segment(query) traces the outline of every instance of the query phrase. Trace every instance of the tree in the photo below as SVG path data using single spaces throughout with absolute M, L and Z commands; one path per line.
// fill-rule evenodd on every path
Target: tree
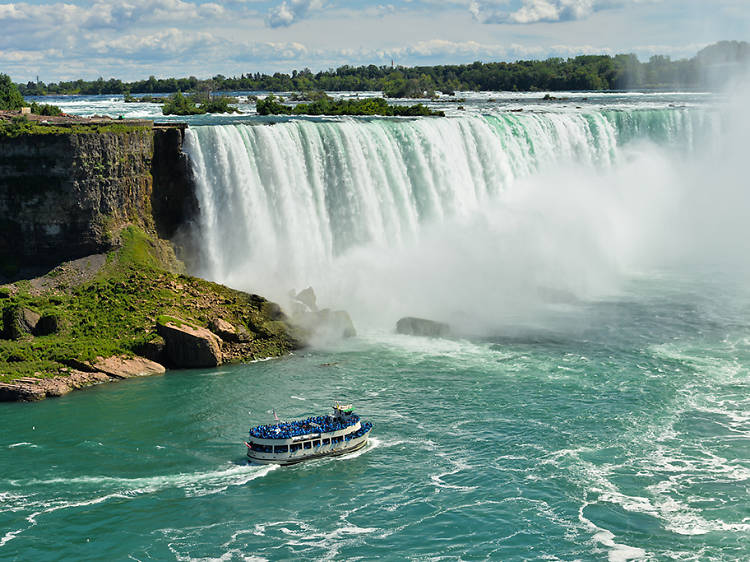
M 18 88 L 7 74 L 0 74 L 0 110 L 17 110 L 24 106 L 24 100 Z
M 204 109 L 197 107 L 195 103 L 184 96 L 179 91 L 171 96 L 169 100 L 164 105 L 162 109 L 163 115 L 193 115 L 206 113 Z

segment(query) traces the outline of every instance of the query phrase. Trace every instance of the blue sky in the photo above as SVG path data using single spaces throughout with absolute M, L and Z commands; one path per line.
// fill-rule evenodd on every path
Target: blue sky
M 129 80 L 154 76 L 205 76 L 284 71 L 308 67 L 315 71 L 347 64 L 396 64 L 411 65 L 526 59 L 593 53 L 635 52 L 643 59 L 653 54 L 666 54 L 676 58 L 689 57 L 705 45 L 723 39 L 750 40 L 750 0 L 403 0 L 375 2 L 360 0 L 233 0 L 229 1 L 175 0 L 125 0 L 118 2 L 72 0 L 60 2 L 31 1 L 14 3 L 0 2 L 0 72 L 7 72 L 16 81 L 82 78 L 115 77 Z

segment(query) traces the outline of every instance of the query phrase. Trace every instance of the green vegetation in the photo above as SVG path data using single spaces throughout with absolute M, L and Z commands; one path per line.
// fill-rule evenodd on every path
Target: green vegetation
M 327 95 L 319 96 L 317 100 L 310 103 L 301 103 L 295 106 L 284 105 L 278 102 L 272 93 L 264 99 L 259 99 L 256 103 L 257 112 L 261 115 L 293 114 L 298 115 L 370 115 L 393 116 L 445 116 L 443 111 L 433 111 L 421 104 L 409 106 L 389 105 L 384 98 L 372 98 L 349 100 L 335 100 Z
M 221 96 L 219 97 L 213 97 L 201 104 L 200 108 L 206 113 L 240 113 L 239 108 L 228 105 L 232 102 L 232 98 Z
M 9 138 L 16 138 L 22 135 L 75 134 L 125 133 L 146 130 L 146 126 L 138 126 L 121 123 L 104 124 L 83 122 L 79 123 L 52 125 L 53 124 L 42 124 L 35 121 L 30 121 L 24 116 L 16 116 L 9 122 L 0 122 L 0 138 L 4 137 Z
M 194 115 L 210 113 L 228 113 L 239 112 L 238 108 L 229 105 L 229 103 L 236 103 L 237 99 L 224 96 L 216 97 L 197 95 L 188 97 L 184 96 L 181 92 L 177 92 L 168 99 L 161 110 L 164 115 Z
M 167 98 L 161 97 L 148 95 L 137 97 L 132 96 L 129 92 L 125 92 L 124 97 L 124 103 L 155 103 L 162 104 L 167 102 Z
M 178 92 L 170 97 L 168 101 L 163 105 L 162 112 L 165 115 L 193 115 L 206 113 L 202 109 L 197 106 L 196 103 L 189 98 L 185 97 L 181 92 Z
M 18 88 L 7 74 L 0 74 L 0 110 L 19 110 L 27 104 Z M 31 107 L 31 112 L 35 114 L 46 116 L 57 116 L 62 114 L 62 110 L 57 106 L 32 102 Z
M 33 114 L 45 116 L 61 116 L 63 113 L 60 107 L 54 105 L 48 104 L 38 104 L 33 101 L 30 107 Z
M 36 312 L 56 329 L 49 335 L 27 336 L 17 340 L 0 339 L 0 382 L 7 382 L 20 377 L 46 378 L 66 374 L 66 369 L 97 358 L 123 354 L 132 356 L 147 343 L 160 340 L 155 330 L 158 317 L 178 317 L 195 326 L 206 326 L 214 317 L 221 317 L 237 326 L 244 326 L 252 336 L 252 341 L 241 360 L 280 355 L 292 349 L 295 343 L 284 329 L 279 333 L 278 318 L 269 311 L 268 302 L 261 297 L 247 294 L 197 278 L 167 271 L 163 264 L 164 244 L 132 225 L 121 232 L 122 247 L 109 255 L 107 262 L 92 280 L 68 287 L 59 284 L 42 292 L 34 292 L 29 282 L 20 282 L 0 289 L 0 309 L 4 311 L 22 306 Z M 55 278 L 53 271 L 48 277 Z
M 200 80 L 195 77 L 158 79 L 152 76 L 145 80 L 128 83 L 115 79 L 90 81 L 80 80 L 47 84 L 31 82 L 20 86 L 22 95 L 66 94 L 122 94 L 126 92 L 146 94 L 209 91 L 294 91 L 307 92 L 316 90 L 335 91 L 383 91 L 387 97 L 428 97 L 437 90 L 447 94 L 459 90 L 490 90 L 519 91 L 548 90 L 598 90 L 669 87 L 680 88 L 696 88 L 716 85 L 715 80 L 730 77 L 731 64 L 746 65 L 750 60 L 750 44 L 746 42 L 723 41 L 702 49 L 694 58 L 674 60 L 667 56 L 654 56 L 642 63 L 634 54 L 602 55 L 584 55 L 566 59 L 560 58 L 536 60 L 413 67 L 369 66 L 345 66 L 316 73 L 306 69 L 289 74 L 281 73 L 272 74 L 250 73 L 235 77 L 226 77 L 220 74 L 209 80 Z M 715 67 L 719 70 L 718 78 L 707 71 Z
M 7 74 L 0 74 L 0 110 L 20 110 L 24 105 L 24 99 L 18 88 Z

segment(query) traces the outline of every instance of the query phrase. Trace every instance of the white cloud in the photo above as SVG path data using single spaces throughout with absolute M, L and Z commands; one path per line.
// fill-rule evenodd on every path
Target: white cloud
M 500 9 L 500 6 L 507 4 L 507 0 L 471 0 L 469 10 L 476 19 L 484 23 L 519 24 L 530 24 L 544 22 L 556 22 L 586 19 L 596 11 L 624 6 L 630 4 L 635 4 L 659 0 L 521 0 L 521 6 L 513 10 Z
M 47 50 L 29 51 L 7 50 L 0 50 L 0 61 L 5 61 L 13 63 L 34 63 L 51 59 L 60 59 L 62 56 L 62 52 L 57 49 L 45 49 Z
M 306 17 L 310 11 L 321 9 L 323 5 L 323 0 L 283 0 L 281 4 L 272 9 L 268 12 L 266 20 L 268 25 L 273 28 L 280 27 L 287 27 L 300 20 Z
M 161 76 L 211 76 L 215 74 L 235 75 L 250 72 L 285 72 L 306 67 L 318 70 L 348 64 L 389 64 L 392 58 L 399 64 L 459 64 L 477 60 L 488 61 L 569 56 L 585 53 L 635 52 L 642 58 L 661 53 L 679 57 L 695 55 L 698 46 L 722 39 L 747 38 L 750 31 L 750 16 L 742 10 L 748 0 L 716 0 L 709 8 L 699 0 L 411 0 L 382 0 L 345 2 L 341 0 L 120 0 L 116 3 L 103 0 L 77 0 L 0 2 L 0 69 L 23 82 L 39 74 L 44 81 L 74 78 L 116 77 L 132 81 L 153 74 Z M 565 25 L 542 22 L 570 21 Z
M 171 28 L 154 33 L 125 35 L 112 39 L 105 39 L 92 42 L 91 47 L 96 51 L 102 54 L 138 55 L 152 58 L 168 58 L 175 55 L 188 52 L 197 48 L 203 51 L 221 42 L 210 33 L 198 32 L 186 32 L 175 28 Z
M 581 54 L 611 54 L 611 49 L 603 47 L 585 44 L 569 45 L 562 44 L 549 46 L 527 45 L 516 43 L 504 44 L 482 43 L 473 40 L 465 41 L 450 41 L 438 39 L 422 41 L 396 48 L 378 51 L 380 57 L 436 59 L 453 59 L 457 57 L 466 60 L 481 60 L 485 61 L 546 58 L 552 56 L 559 56 L 566 57 Z M 360 51 L 358 55 L 363 56 L 368 54 Z

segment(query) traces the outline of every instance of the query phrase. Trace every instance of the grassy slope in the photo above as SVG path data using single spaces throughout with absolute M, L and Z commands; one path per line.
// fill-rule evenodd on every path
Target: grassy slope
M 116 133 L 124 133 L 147 130 L 148 128 L 144 126 L 127 124 L 114 122 L 110 124 L 92 123 L 76 123 L 64 125 L 45 124 L 41 124 L 34 121 L 20 119 L 12 122 L 0 122 L 0 137 L 16 138 L 23 135 L 41 135 L 80 134 L 95 134 L 111 132 Z
M 32 294 L 29 282 L 18 282 L 12 287 L 0 288 L 0 310 L 15 305 L 25 306 L 43 315 L 56 315 L 63 329 L 54 335 L 30 337 L 18 341 L 0 340 L 0 382 L 8 382 L 19 377 L 51 377 L 65 374 L 62 368 L 77 361 L 87 361 L 116 354 L 132 354 L 140 345 L 159 338 L 155 331 L 156 318 L 161 315 L 176 316 L 203 327 L 213 318 L 220 317 L 236 325 L 243 324 L 254 337 L 253 342 L 243 350 L 241 360 L 282 355 L 295 347 L 295 342 L 280 315 L 277 306 L 256 295 L 250 295 L 194 277 L 169 272 L 162 266 L 160 246 L 140 229 L 130 226 L 122 232 L 122 247 L 108 255 L 107 262 L 93 280 L 74 287 L 58 287 L 37 295 Z

